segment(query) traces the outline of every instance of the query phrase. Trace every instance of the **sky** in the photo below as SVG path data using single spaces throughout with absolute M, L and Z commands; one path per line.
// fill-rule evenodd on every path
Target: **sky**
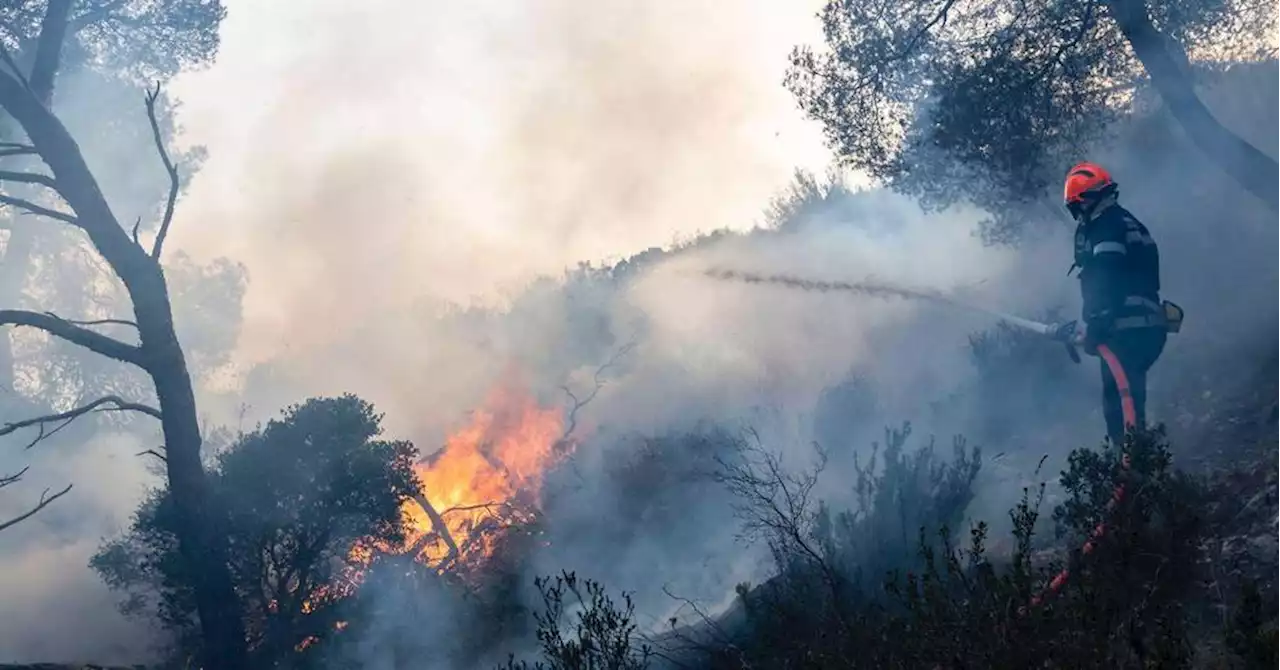
M 501 300 L 537 274 L 557 273 L 580 262 L 614 259 L 703 231 L 753 226 L 771 197 L 787 185 L 796 167 L 823 172 L 829 160 L 818 126 L 805 118 L 781 83 L 792 46 L 820 39 L 817 1 L 742 0 L 730 9 L 720 0 L 456 2 L 305 0 L 266 2 L 230 0 L 217 62 L 206 70 L 182 75 L 169 89 L 180 101 L 181 143 L 204 145 L 210 155 L 183 201 L 171 243 L 201 258 L 226 255 L 245 263 L 250 274 L 240 360 L 267 359 L 282 345 L 319 346 L 319 341 L 301 341 L 297 323 L 328 318 L 366 319 L 426 300 L 460 302 Z

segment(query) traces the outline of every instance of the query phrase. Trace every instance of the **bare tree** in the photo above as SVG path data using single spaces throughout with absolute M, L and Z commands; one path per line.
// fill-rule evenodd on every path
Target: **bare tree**
M 174 212 L 172 194 L 164 213 L 164 218 L 149 249 L 123 228 L 104 197 L 74 138 L 31 84 L 37 71 L 26 77 L 10 63 L 10 72 L 0 71 L 0 104 L 23 130 L 30 143 L 21 147 L 42 160 L 52 174 L 24 173 L 0 175 L 0 184 L 34 184 L 69 207 L 41 205 L 34 200 L 0 193 L 0 202 L 19 210 L 77 228 L 84 233 L 123 284 L 133 306 L 138 342 L 133 344 L 110 337 L 81 324 L 46 313 L 16 309 L 0 309 L 0 324 L 34 328 L 103 356 L 141 368 L 153 381 L 159 408 L 147 411 L 132 403 L 115 403 L 120 410 L 140 410 L 160 419 L 164 438 L 164 459 L 168 483 L 179 519 L 178 536 L 181 553 L 192 569 L 193 588 L 203 636 L 206 668 L 246 668 L 246 647 L 242 615 L 227 563 L 226 535 L 220 513 L 213 507 L 201 456 L 202 441 L 191 379 L 174 327 L 171 304 L 160 255 Z M 171 180 L 176 185 L 177 173 L 157 132 L 156 145 Z M 146 95 L 146 108 L 155 130 L 155 106 L 160 86 Z M 40 426 L 74 417 L 50 416 L 27 420 L 27 425 Z M 15 217 L 15 226 L 49 225 Z M 81 416 L 104 404 L 100 403 L 75 415 Z

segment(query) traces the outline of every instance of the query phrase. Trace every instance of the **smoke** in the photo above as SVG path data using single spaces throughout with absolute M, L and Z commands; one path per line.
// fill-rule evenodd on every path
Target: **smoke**
M 23 466 L 31 466 L 23 481 L 6 489 L 0 501 L 0 518 L 8 519 L 34 506 L 43 491 L 51 494 L 73 483 L 72 491 L 33 517 L 0 533 L 0 552 L 6 568 L 0 572 L 0 616 L 6 623 L 0 630 L 0 655 L 8 662 L 82 661 L 103 664 L 128 663 L 146 655 L 156 638 L 148 624 L 122 617 L 114 610 L 118 599 L 86 565 L 103 537 L 119 533 L 152 481 L 135 454 L 151 445 L 131 435 L 107 434 L 95 437 L 81 453 L 57 454 L 55 444 L 43 444 L 36 450 L 22 455 L 10 440 L 0 456 L 0 472 L 9 473 Z
M 1044 452 L 1054 473 L 1067 448 L 1095 443 L 1102 433 L 1094 366 L 1066 366 L 1054 377 L 983 391 L 967 345 L 969 335 L 994 325 L 987 316 L 925 303 L 716 281 L 704 276 L 713 267 L 847 284 L 870 281 L 936 291 L 1035 319 L 1056 306 L 1070 319 L 1078 309 L 1067 227 L 1041 232 L 1017 250 L 985 247 L 973 233 L 984 213 L 963 208 L 928 214 L 903 198 L 873 190 L 842 195 L 796 232 L 749 231 L 796 165 L 820 166 L 826 158 L 779 83 L 790 45 L 810 40 L 812 6 L 763 2 L 587 3 L 547 0 L 524 3 L 256 3 L 230 2 L 219 65 L 176 83 L 185 145 L 206 145 L 209 156 L 181 203 L 170 245 L 203 260 L 226 255 L 247 267 L 243 320 L 231 365 L 202 380 L 200 406 L 210 425 L 245 425 L 307 396 L 354 391 L 386 413 L 388 431 L 430 453 L 513 364 L 526 371 L 542 404 L 565 403 L 562 385 L 585 397 L 601 364 L 634 341 L 581 416 L 575 468 L 554 472 L 545 509 L 552 547 L 531 557 L 525 578 L 569 568 L 635 594 L 642 620 L 655 626 L 683 604 L 663 589 L 716 609 L 740 581 L 758 581 L 769 568 L 759 549 L 740 544 L 730 499 L 703 478 L 716 456 L 715 431 L 752 428 L 794 468 L 812 464 L 811 442 L 837 437 L 819 493 L 838 505 L 847 501 L 850 460 L 888 425 L 911 419 L 919 436 L 984 435 L 992 414 L 1007 424 L 986 454 L 1007 453 L 987 466 L 971 516 L 997 521 Z M 1187 307 L 1187 323 L 1153 373 L 1152 419 L 1162 420 L 1161 398 L 1188 392 L 1183 379 L 1273 340 L 1276 290 L 1275 221 L 1197 155 L 1171 124 L 1158 119 L 1098 154 L 1121 183 L 1121 201 L 1147 223 L 1161 245 L 1166 296 Z M 99 539 L 122 526 L 149 479 L 135 454 L 152 443 L 93 442 L 62 470 L 42 461 L 31 472 L 77 484 L 74 507 L 54 508 L 18 533 L 0 534 L 6 565 L 4 619 L 26 622 L 0 638 L 0 655 L 43 660 L 87 655 L 99 663 L 139 653 L 140 632 L 113 615 L 104 587 L 83 566 Z M 426 647 L 451 637 L 449 604 L 410 602 L 389 585 L 375 630 L 351 652 L 365 662 L 386 661 L 381 649 L 427 628 Z M 1214 113 L 1262 147 L 1275 152 L 1275 68 L 1228 92 L 1213 92 Z M 574 267 L 580 260 L 607 261 L 677 240 L 679 250 L 632 261 L 626 272 Z M 62 104 L 88 123 L 97 97 L 61 89 Z M 865 388 L 864 407 L 828 400 L 841 387 Z M 69 647 L 63 626 L 91 612 L 95 618 Z M 229 338 L 180 314 L 192 337 Z M 695 233 L 728 228 L 740 232 L 693 240 Z M 67 514 L 101 510 L 68 526 Z
M 768 194 L 784 185 L 796 163 L 818 167 L 825 158 L 815 129 L 801 121 L 779 84 L 789 46 L 810 36 L 812 3 L 783 8 L 767 2 L 738 3 L 730 13 L 720 3 L 587 3 L 541 0 L 523 3 L 309 3 L 299 6 L 230 3 L 218 66 L 178 81 L 187 141 L 217 147 L 186 202 L 173 242 L 202 255 L 226 254 L 247 264 L 253 277 L 240 351 L 248 361 L 286 354 L 309 356 L 352 328 L 428 301 L 499 303 L 535 276 L 669 242 L 677 235 L 751 224 Z M 243 101 L 235 115 L 225 113 L 229 99 Z M 338 318 L 342 327 L 319 327 Z

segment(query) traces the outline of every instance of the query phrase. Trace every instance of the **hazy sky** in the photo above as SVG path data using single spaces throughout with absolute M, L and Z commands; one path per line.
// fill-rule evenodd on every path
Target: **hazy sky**
M 386 0 L 230 0 L 217 64 L 174 83 L 187 142 L 206 145 L 211 156 L 182 204 L 174 242 L 202 256 L 225 254 L 245 262 L 251 274 L 242 352 L 256 358 L 295 334 L 300 321 L 343 314 L 356 320 L 386 309 L 402 309 L 424 296 L 461 301 L 513 291 L 534 273 L 556 272 L 579 261 L 614 258 L 700 231 L 754 225 L 769 197 L 785 186 L 796 166 L 822 171 L 828 158 L 815 125 L 803 118 L 781 82 L 791 46 L 818 39 L 817 1 L 743 0 L 580 1 L 545 0 L 461 2 Z

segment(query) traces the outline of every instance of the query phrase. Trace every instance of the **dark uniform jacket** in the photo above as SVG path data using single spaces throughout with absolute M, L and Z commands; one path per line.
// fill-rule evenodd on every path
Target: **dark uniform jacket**
M 1155 326 L 1163 314 L 1160 304 L 1159 255 L 1157 246 L 1146 227 L 1129 212 L 1117 204 L 1112 204 L 1098 213 L 1094 219 L 1077 227 L 1075 238 L 1075 263 L 1081 268 L 1080 277 L 1083 302 L 1082 319 L 1092 329 L 1107 330 Z

